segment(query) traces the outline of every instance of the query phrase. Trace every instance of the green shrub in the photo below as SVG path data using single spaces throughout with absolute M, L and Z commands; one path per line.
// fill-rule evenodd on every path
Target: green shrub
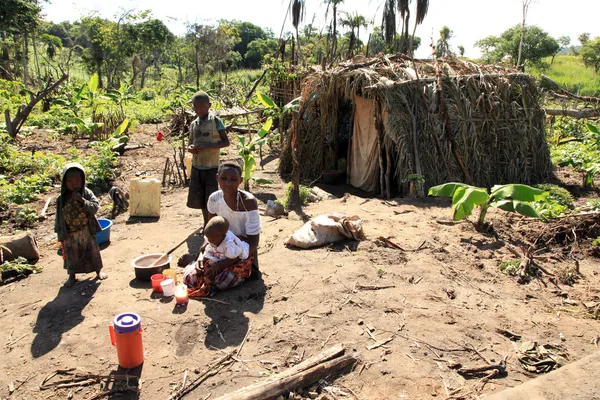
M 571 207 L 574 199 L 571 193 L 566 189 L 553 184 L 541 184 L 534 186 L 540 189 L 549 193 L 547 200 L 552 200 L 557 203 L 564 206 Z
M 52 186 L 52 179 L 44 174 L 35 174 L 28 176 L 26 176 L 10 184 L 4 179 L 0 179 L 0 206 L 8 204 L 6 203 L 25 204 L 37 199 L 37 194 L 47 192 Z
M 501 272 L 509 276 L 515 276 L 517 273 L 519 269 L 520 264 L 520 260 L 506 260 L 508 261 L 504 261 L 500 262 L 499 269 Z
M 29 228 L 33 228 L 38 220 L 39 220 L 39 216 L 35 210 L 29 207 L 25 207 L 20 210 L 16 217 L 16 221 L 18 226 L 25 229 Z
M 282 201 L 276 201 L 281 204 L 287 209 L 293 187 L 293 183 L 288 181 L 285 188 L 284 197 Z M 300 184 L 300 202 L 302 206 L 306 206 L 308 203 L 308 199 L 311 191 L 310 188 Z
M 155 91 L 152 89 L 144 89 L 139 93 L 141 100 L 146 101 L 154 100 L 155 99 L 157 95 Z

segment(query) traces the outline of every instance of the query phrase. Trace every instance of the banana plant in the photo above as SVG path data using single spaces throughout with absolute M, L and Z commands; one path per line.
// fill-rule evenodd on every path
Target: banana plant
M 98 103 L 101 95 L 101 90 L 99 87 L 99 79 L 98 74 L 93 74 L 87 84 L 87 92 L 84 92 L 84 99 L 87 100 L 88 104 L 92 111 L 92 121 L 96 121 L 96 112 L 98 107 Z
M 281 108 L 267 95 L 257 91 L 256 95 L 261 104 L 265 107 L 265 114 L 278 119 L 278 123 L 280 135 L 280 138 L 284 138 L 282 134 L 284 123 L 284 119 L 285 115 L 292 113 L 298 110 L 300 106 L 301 97 L 297 97 L 285 105 Z
M 55 100 L 51 103 L 62 108 L 62 109 L 71 111 L 77 117 L 79 117 L 80 103 L 84 96 L 84 91 L 86 87 L 86 84 L 84 84 L 79 87 L 72 88 L 65 91 L 61 98 Z
M 489 194 L 486 188 L 475 187 L 461 183 L 447 183 L 430 188 L 428 195 L 439 197 L 452 197 L 452 213 L 454 222 L 466 218 L 472 214 L 474 207 L 480 207 L 480 212 L 478 220 L 476 224 L 479 227 L 483 226 L 487 212 L 490 207 L 498 208 L 508 212 L 514 212 L 526 216 L 541 219 L 542 216 L 532 203 L 544 201 L 548 197 L 548 192 L 530 186 L 519 184 L 498 185 L 494 186 Z
M 109 99 L 117 106 L 118 106 L 121 112 L 121 116 L 123 117 L 125 116 L 124 109 L 124 105 L 128 102 L 135 100 L 135 89 L 132 85 L 128 86 L 124 84 L 121 84 L 118 90 L 114 89 L 109 89 L 108 92 L 103 96 L 108 99 Z
M 253 152 L 256 151 L 256 147 L 264 145 L 264 143 L 260 144 L 253 140 L 247 142 L 245 137 L 241 135 L 237 135 L 239 144 L 238 147 L 238 152 L 244 162 L 243 171 L 244 189 L 249 192 L 250 188 L 250 184 L 252 181 L 258 184 L 272 184 L 273 180 L 258 178 L 254 178 L 253 176 L 256 170 L 256 160 Z M 264 131 L 268 133 L 268 129 Z M 260 138 L 259 141 L 264 139 Z

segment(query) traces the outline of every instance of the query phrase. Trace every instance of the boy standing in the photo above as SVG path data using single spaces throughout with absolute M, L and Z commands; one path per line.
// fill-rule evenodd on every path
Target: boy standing
M 202 91 L 197 91 L 192 98 L 192 104 L 198 118 L 191 123 L 189 134 L 189 145 L 188 149 L 193 155 L 192 167 L 187 204 L 189 208 L 202 210 L 204 225 L 208 222 L 207 202 L 210 195 L 218 190 L 217 173 L 219 165 L 221 148 L 228 147 L 230 143 L 223 123 L 218 117 L 209 113 L 211 105 L 209 95 Z

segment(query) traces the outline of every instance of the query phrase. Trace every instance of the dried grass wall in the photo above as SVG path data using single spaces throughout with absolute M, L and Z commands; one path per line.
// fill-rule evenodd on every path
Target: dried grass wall
M 324 170 L 336 168 L 335 148 L 339 126 L 339 99 L 350 98 L 355 94 L 376 99 L 388 115 L 384 120 L 382 156 L 383 165 L 390 165 L 389 188 L 392 195 L 405 190 L 408 174 L 422 172 L 428 187 L 450 181 L 465 181 L 465 177 L 451 149 L 450 142 L 445 134 L 435 78 L 423 78 L 419 81 L 395 82 L 385 79 L 377 80 L 373 71 L 353 71 L 344 74 L 320 73 L 311 75 L 303 83 L 303 103 L 297 123 L 298 135 L 298 153 L 302 181 L 309 182 L 317 179 Z M 552 166 L 545 137 L 541 93 L 533 78 L 524 74 L 478 74 L 444 78 L 443 83 L 452 137 L 461 158 L 476 185 L 483 186 L 506 183 L 537 183 L 548 180 L 552 173 Z M 283 176 L 291 174 L 291 145 L 288 136 L 282 150 L 280 171 Z

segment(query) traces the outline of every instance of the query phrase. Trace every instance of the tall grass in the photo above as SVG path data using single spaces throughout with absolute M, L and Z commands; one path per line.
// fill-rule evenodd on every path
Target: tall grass
M 595 73 L 593 68 L 585 66 L 581 58 L 573 55 L 556 55 L 554 62 L 550 65 L 551 58 L 544 60 L 548 63 L 549 67 L 544 69 L 532 68 L 529 72 L 536 76 L 543 74 L 550 77 L 565 89 L 574 93 L 585 96 L 600 96 L 600 73 Z

